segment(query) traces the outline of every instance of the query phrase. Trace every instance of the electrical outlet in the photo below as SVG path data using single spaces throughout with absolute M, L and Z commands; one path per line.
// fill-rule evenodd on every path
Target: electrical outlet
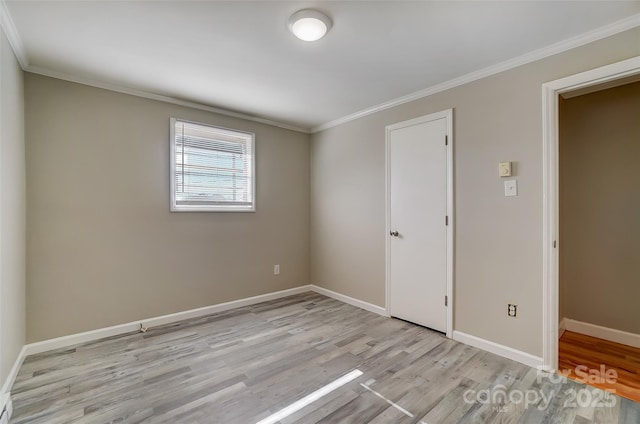
M 509 317 L 516 317 L 517 315 L 517 305 L 515 304 L 508 304 L 508 306 L 507 313 Z
M 276 265 L 274 265 L 274 275 L 279 275 L 280 273 L 280 265 L 278 264 Z

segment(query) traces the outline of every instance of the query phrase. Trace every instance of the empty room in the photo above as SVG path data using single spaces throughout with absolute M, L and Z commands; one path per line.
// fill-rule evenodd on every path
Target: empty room
M 292 423 L 640 423 L 640 318 L 638 314 L 640 183 L 637 161 L 640 108 L 640 1 L 200 1 L 0 0 L 0 424 L 161 423 L 283 424 Z

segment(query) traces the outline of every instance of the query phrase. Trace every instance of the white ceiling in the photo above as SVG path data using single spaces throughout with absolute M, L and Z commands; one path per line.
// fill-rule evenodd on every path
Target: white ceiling
M 640 13 L 640 1 L 504 1 L 498 2 L 476 1 L 331 1 L 304 2 L 282 1 L 33 1 L 4 0 L 24 47 L 28 69 L 65 74 L 81 80 L 93 80 L 163 95 L 269 119 L 307 129 L 444 82 L 570 38 Z M 313 7 L 323 11 L 333 19 L 333 27 L 325 38 L 315 43 L 307 43 L 296 39 L 287 30 L 287 20 L 292 13 L 306 7 Z

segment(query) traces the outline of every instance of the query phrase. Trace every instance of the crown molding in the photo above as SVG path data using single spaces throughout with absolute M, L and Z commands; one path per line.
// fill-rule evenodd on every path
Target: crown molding
M 311 128 L 311 133 L 315 133 L 394 107 L 444 91 L 505 71 L 560 53 L 640 26 L 640 13 L 639 13 L 613 23 L 525 54 L 462 76 L 392 100 L 376 105 Z
M 20 37 L 7 7 L 5 0 L 0 0 L 0 24 L 3 29 L 6 36 L 22 69 L 28 66 L 28 62 L 26 53 Z
M 582 34 L 508 60 L 427 88 L 350 114 L 311 128 L 305 128 L 251 115 L 219 108 L 200 103 L 189 101 L 88 78 L 75 76 L 44 68 L 29 65 L 25 50 L 17 30 L 4 0 L 0 0 L 0 23 L 13 49 L 17 59 L 24 71 L 117 92 L 192 108 L 264 124 L 307 134 L 321 131 L 394 107 L 407 103 L 441 92 L 560 53 L 640 26 L 640 13 L 634 15 Z
M 27 72 L 85 85 L 129 95 L 135 96 L 191 108 L 255 122 L 285 129 L 307 134 L 311 133 L 309 129 L 242 113 L 219 108 L 200 103 L 194 102 L 141 90 L 89 78 L 75 76 L 45 68 L 34 66 L 28 66 L 23 70 Z
M 4 31 L 18 61 L 23 71 L 108 90 L 186 107 L 264 124 L 298 132 L 310 134 L 309 128 L 304 128 L 268 119 L 215 107 L 199 103 L 136 89 L 93 79 L 71 75 L 45 68 L 30 65 L 21 39 L 6 4 L 5 0 L 0 0 L 0 24 Z

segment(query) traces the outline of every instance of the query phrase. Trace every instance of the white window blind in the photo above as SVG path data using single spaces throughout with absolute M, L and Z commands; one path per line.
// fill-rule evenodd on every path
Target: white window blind
M 171 119 L 172 139 L 171 145 L 172 211 L 255 211 L 254 134 L 175 119 Z

